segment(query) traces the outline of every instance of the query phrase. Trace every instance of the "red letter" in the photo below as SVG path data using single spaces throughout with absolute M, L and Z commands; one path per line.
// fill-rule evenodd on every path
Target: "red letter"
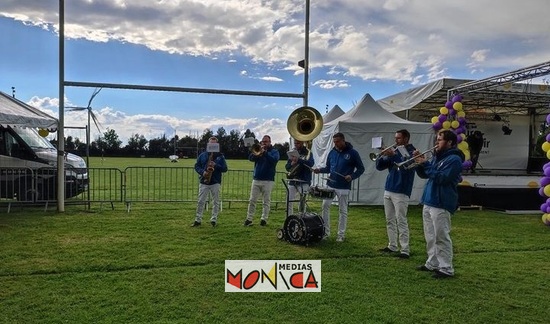
M 290 280 L 291 285 L 295 288 L 299 288 L 299 289 L 303 288 L 303 272 L 298 272 L 293 274 L 292 273 Z
M 244 289 L 251 289 L 258 281 L 260 277 L 259 271 L 256 270 L 248 274 L 243 283 Z
M 318 282 L 317 282 L 315 277 L 313 271 L 310 271 L 310 273 L 305 284 L 304 288 L 318 288 Z
M 242 284 L 241 280 L 242 276 L 242 269 L 238 272 L 236 276 L 232 274 L 230 270 L 228 268 L 227 270 L 227 283 L 228 283 L 240 289 L 242 289 Z

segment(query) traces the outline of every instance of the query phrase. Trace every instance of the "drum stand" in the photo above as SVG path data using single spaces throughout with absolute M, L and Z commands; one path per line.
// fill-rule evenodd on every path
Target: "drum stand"
M 290 198 L 289 182 L 302 183 L 306 183 L 306 181 L 294 179 L 283 179 L 282 181 L 285 187 L 286 191 L 286 217 L 292 216 L 289 213 L 289 209 L 288 207 L 290 203 L 295 202 L 299 202 L 299 215 L 304 215 L 306 212 L 306 204 L 307 192 L 302 192 L 304 191 L 297 190 L 300 196 L 298 200 Z M 296 188 L 298 189 L 297 185 Z
M 286 218 L 282 228 L 278 229 L 277 234 L 277 238 L 281 240 L 284 239 L 291 243 L 300 244 L 308 246 L 312 242 L 320 241 L 324 236 L 324 226 L 323 219 L 317 214 L 307 212 L 307 208 L 306 199 L 309 192 L 304 192 L 298 191 L 299 195 L 299 199 L 290 199 L 289 182 L 302 183 L 306 183 L 306 181 L 291 179 L 284 179 L 282 180 L 287 192 L 286 199 Z M 299 213 L 295 215 L 289 215 L 289 209 L 288 207 L 290 202 L 299 202 Z

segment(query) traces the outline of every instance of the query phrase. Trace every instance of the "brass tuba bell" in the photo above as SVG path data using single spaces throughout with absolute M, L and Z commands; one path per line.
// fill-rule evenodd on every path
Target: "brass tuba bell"
M 263 149 L 261 145 L 257 143 L 255 143 L 251 145 L 250 150 L 253 155 L 258 156 L 262 154 L 263 153 Z
M 292 138 L 300 141 L 307 142 L 311 141 L 318 136 L 322 129 L 323 125 L 323 120 L 321 114 L 315 109 L 308 106 L 304 106 L 293 111 L 287 121 L 287 129 Z

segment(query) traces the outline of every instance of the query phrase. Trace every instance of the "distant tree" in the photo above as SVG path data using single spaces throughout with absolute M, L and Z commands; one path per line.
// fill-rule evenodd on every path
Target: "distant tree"
M 167 157 L 172 154 L 174 154 L 170 152 L 170 144 L 164 133 L 163 136 L 158 138 L 156 138 L 149 140 L 149 155 L 156 157 Z
M 126 153 L 132 156 L 137 156 L 144 155 L 146 152 L 146 147 L 148 143 L 147 139 L 143 136 L 145 135 L 140 135 L 136 133 L 137 134 L 134 134 L 128 139 L 128 143 L 125 148 Z
M 110 155 L 120 155 L 120 150 L 122 142 L 114 129 L 107 129 L 107 131 L 103 133 L 105 144 L 105 153 L 106 153 Z

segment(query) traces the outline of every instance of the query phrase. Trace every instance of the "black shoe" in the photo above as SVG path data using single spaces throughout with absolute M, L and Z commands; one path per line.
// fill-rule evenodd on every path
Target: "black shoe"
M 398 251 L 394 251 L 389 248 L 390 247 L 386 247 L 382 249 L 379 249 L 379 252 L 390 253 L 395 253 Z
M 252 226 L 252 221 L 248 220 L 245 220 L 244 222 L 244 226 Z
M 201 223 L 197 221 L 193 221 L 195 222 L 190 226 L 193 227 L 197 227 L 201 225 Z
M 212 221 L 210 222 L 212 226 L 213 227 L 217 226 L 217 225 L 216 221 Z
M 268 223 L 264 220 L 261 220 L 260 225 L 261 226 L 266 226 L 267 224 Z
M 424 265 L 419 265 L 421 266 L 417 266 L 416 268 L 418 271 L 433 272 L 436 270 L 434 269 L 430 269 L 428 268 Z
M 401 253 L 397 256 L 402 259 L 408 259 L 410 258 L 409 254 L 405 253 L 401 252 L 403 253 Z
M 434 278 L 439 279 L 450 278 L 454 276 L 447 274 L 438 270 L 435 270 L 432 276 Z

